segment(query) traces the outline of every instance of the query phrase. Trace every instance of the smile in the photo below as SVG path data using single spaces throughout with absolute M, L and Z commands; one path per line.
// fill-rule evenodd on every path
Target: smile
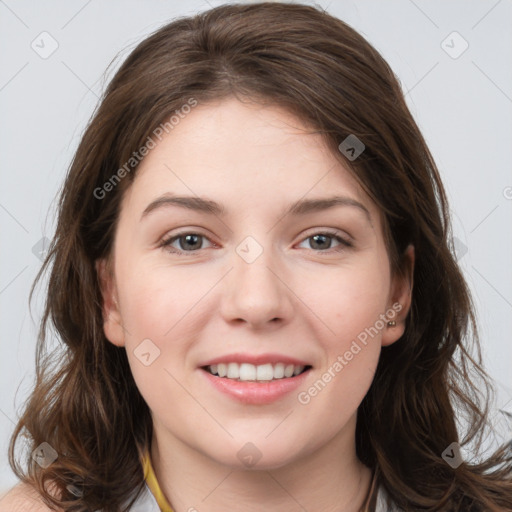
M 262 405 L 269 404 L 287 397 L 299 387 L 303 385 L 313 369 L 310 360 L 293 357 L 283 353 L 263 353 L 259 354 L 238 352 L 220 355 L 212 359 L 201 361 L 198 368 L 208 384 L 221 394 L 244 404 Z
M 256 365 L 249 363 L 242 363 L 230 362 L 226 363 L 212 364 L 202 368 L 215 376 L 240 381 L 267 382 L 269 381 L 293 377 L 299 375 L 311 367 L 309 366 L 280 363 Z

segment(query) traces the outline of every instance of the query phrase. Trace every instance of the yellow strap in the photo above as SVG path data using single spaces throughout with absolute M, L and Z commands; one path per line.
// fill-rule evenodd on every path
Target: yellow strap
M 155 498 L 157 502 L 161 512 L 174 512 L 163 493 L 159 485 L 150 460 L 149 452 L 145 452 L 143 459 L 144 477 L 149 488 Z

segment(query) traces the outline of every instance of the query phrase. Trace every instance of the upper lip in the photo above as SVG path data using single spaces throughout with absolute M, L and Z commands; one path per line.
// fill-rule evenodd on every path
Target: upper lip
M 284 355 L 275 353 L 257 354 L 232 353 L 220 356 L 217 357 L 204 362 L 199 365 L 200 367 L 213 365 L 223 363 L 229 363 L 234 362 L 239 364 L 244 363 L 248 363 L 257 366 L 259 365 L 283 363 L 287 365 L 292 364 L 298 366 L 311 366 L 308 362 Z

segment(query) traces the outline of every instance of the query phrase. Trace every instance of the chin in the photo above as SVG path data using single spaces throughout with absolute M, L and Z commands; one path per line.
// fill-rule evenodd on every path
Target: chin
M 267 440 L 258 438 L 253 441 L 238 442 L 233 440 L 223 446 L 224 450 L 220 453 L 210 453 L 210 458 L 234 470 L 247 470 L 252 471 L 277 469 L 285 466 L 295 461 L 300 455 L 297 450 L 297 445 L 293 443 L 281 441 L 276 439 L 271 442 Z

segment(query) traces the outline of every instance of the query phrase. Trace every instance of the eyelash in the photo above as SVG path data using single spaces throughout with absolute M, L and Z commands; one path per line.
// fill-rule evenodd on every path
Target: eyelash
M 159 243 L 158 247 L 163 249 L 168 252 L 180 256 L 192 256 L 202 249 L 191 251 L 183 251 L 175 248 L 171 248 L 172 243 L 182 237 L 189 235 L 197 235 L 203 238 L 207 238 L 206 236 L 196 232 L 187 231 L 189 232 L 183 232 L 164 239 Z M 340 252 L 348 248 L 353 247 L 353 244 L 347 240 L 337 235 L 337 233 L 329 230 L 316 232 L 304 238 L 301 242 L 318 235 L 325 235 L 337 241 L 341 244 L 338 248 L 322 250 L 312 250 L 320 254 L 325 253 L 331 254 L 331 252 Z

